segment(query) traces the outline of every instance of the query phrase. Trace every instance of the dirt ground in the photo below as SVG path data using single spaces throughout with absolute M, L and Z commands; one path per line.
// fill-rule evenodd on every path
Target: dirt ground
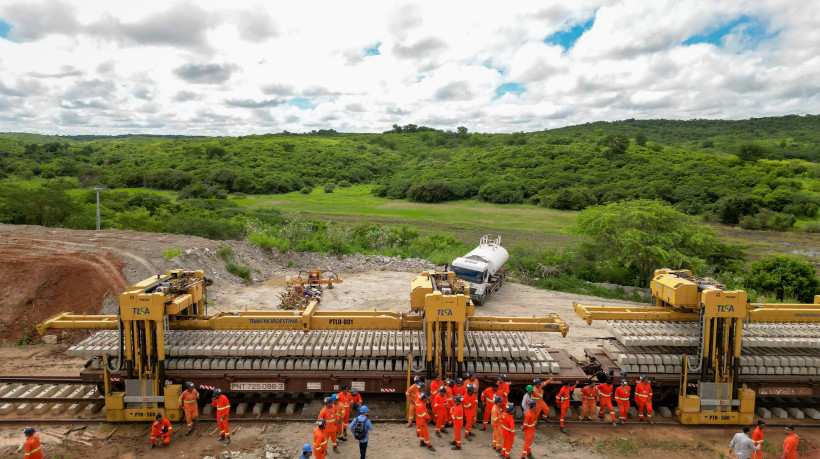
M 202 269 L 215 281 L 208 294 L 210 312 L 249 309 L 276 309 L 286 276 L 295 276 L 299 270 L 317 267 L 334 269 L 345 282 L 323 293 L 322 310 L 390 310 L 405 313 L 409 308 L 409 282 L 429 264 L 421 260 L 400 260 L 383 257 L 337 257 L 265 250 L 240 241 L 212 241 L 196 237 L 123 231 L 79 231 L 27 226 L 0 225 L 0 274 L 5 280 L 0 286 L 0 338 L 5 344 L 0 350 L 0 374 L 77 375 L 85 361 L 65 358 L 66 347 L 82 339 L 88 332 L 69 333 L 55 345 L 11 345 L 25 335 L 21 320 L 34 323 L 65 309 L 78 313 L 113 313 L 117 307 L 116 295 L 126 286 L 168 269 Z M 235 423 L 233 442 L 228 448 L 216 441 L 215 425 L 202 423 L 189 438 L 177 433 L 169 446 L 148 451 L 149 425 L 102 424 L 71 433 L 72 425 L 38 425 L 47 457 L 108 457 L 199 458 L 203 457 L 296 458 L 301 444 L 311 441 L 313 426 L 305 422 Z M 561 435 L 554 424 L 538 430 L 533 448 L 534 457 L 589 458 L 613 457 L 672 458 L 715 458 L 723 453 L 736 428 L 627 425 L 623 426 L 569 424 L 570 436 Z M 631 304 L 626 302 L 541 290 L 508 281 L 486 304 L 477 308 L 477 314 L 499 316 L 541 316 L 556 312 L 571 327 L 567 338 L 555 333 L 532 334 L 531 340 L 566 349 L 576 357 L 583 358 L 583 348 L 596 346 L 596 337 L 606 336 L 602 322 L 589 326 L 574 314 L 572 301 L 588 304 Z M 498 457 L 491 450 L 489 432 L 482 432 L 460 452 L 450 451 L 447 439 L 431 438 L 438 451 L 435 455 L 419 448 L 412 430 L 401 424 L 376 422 L 368 451 L 368 458 L 423 458 L 446 454 L 480 459 Z M 24 442 L 21 425 L 0 425 L 0 458 L 22 456 L 17 447 Z M 221 247 L 230 247 L 232 260 L 253 269 L 253 282 L 246 285 L 225 270 L 225 261 L 216 253 Z M 820 433 L 807 429 L 800 432 L 804 448 L 820 448 Z M 352 440 L 342 445 L 342 454 L 328 456 L 342 459 L 358 457 L 358 449 Z M 771 428 L 771 445 L 782 445 L 782 427 Z M 511 457 L 520 457 L 521 435 L 517 436 Z M 179 249 L 181 254 L 168 260 L 163 253 L 166 249 Z M 803 451 L 801 457 L 820 458 L 820 452 Z M 776 457 L 773 452 L 763 457 Z

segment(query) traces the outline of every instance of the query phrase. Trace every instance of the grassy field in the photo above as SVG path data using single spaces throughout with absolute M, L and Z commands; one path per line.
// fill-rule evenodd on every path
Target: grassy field
M 559 243 L 575 238 L 571 234 L 577 212 L 556 210 L 529 205 L 500 205 L 472 200 L 453 201 L 439 204 L 415 203 L 403 200 L 392 200 L 371 195 L 369 186 L 354 186 L 347 188 L 338 188 L 332 193 L 326 193 L 317 188 L 309 196 L 298 192 L 275 195 L 252 195 L 230 199 L 242 207 L 257 208 L 272 207 L 286 213 L 294 213 L 309 217 L 354 222 L 376 222 L 388 224 L 405 224 L 417 226 L 422 230 L 452 233 L 458 238 L 469 241 L 486 233 L 500 234 L 511 243 L 532 242 L 547 244 Z
M 578 237 L 572 234 L 578 212 L 556 210 L 526 204 L 512 205 L 501 205 L 472 200 L 453 201 L 440 204 L 428 204 L 382 198 L 370 194 L 371 186 L 355 186 L 347 188 L 336 188 L 333 193 L 326 193 L 318 188 L 308 195 L 297 192 L 275 195 L 251 195 L 230 199 L 240 206 L 254 208 L 273 207 L 283 212 L 299 214 L 310 217 L 355 223 L 370 222 L 413 225 L 423 230 L 450 233 L 469 244 L 484 234 L 500 234 L 510 247 L 528 242 L 540 247 L 554 247 L 578 241 Z M 789 254 L 820 264 L 820 238 L 816 233 L 752 231 L 716 225 L 717 232 L 721 240 L 744 247 L 749 263 L 766 255 Z

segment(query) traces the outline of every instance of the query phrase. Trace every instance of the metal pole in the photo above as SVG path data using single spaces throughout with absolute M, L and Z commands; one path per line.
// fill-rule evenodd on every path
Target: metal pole
M 96 230 L 99 231 L 100 229 L 100 191 L 98 188 L 96 191 Z

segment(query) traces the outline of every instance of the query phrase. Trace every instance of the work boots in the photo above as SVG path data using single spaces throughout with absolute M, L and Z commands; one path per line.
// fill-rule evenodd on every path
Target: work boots
M 453 450 L 460 450 L 462 449 L 461 446 L 456 445 L 451 448 Z
M 191 431 L 192 433 L 193 428 L 191 427 L 190 429 L 189 427 L 185 434 L 186 436 L 190 435 Z
M 420 442 L 419 446 L 421 447 L 425 447 L 427 446 L 425 442 L 424 441 L 420 441 Z
M 434 452 L 435 452 L 435 448 L 431 445 L 428 445 L 427 447 L 429 451 Z
M 407 428 L 409 428 L 413 426 L 413 423 L 412 422 L 408 422 L 406 425 Z
M 527 454 L 527 458 L 529 459 L 533 459 L 533 456 L 531 452 L 528 452 Z
M 435 436 L 439 438 L 441 438 L 442 437 L 440 432 L 435 432 Z
M 218 441 L 223 441 L 225 439 L 225 435 L 223 434 L 224 435 L 220 435 L 218 439 Z
M 613 426 L 616 426 L 617 425 L 616 421 L 613 420 L 612 423 Z
M 486 431 L 487 427 L 485 426 L 483 426 L 479 429 L 482 431 Z
M 151 444 L 149 449 L 154 449 L 155 447 L 155 445 L 153 444 Z M 27 452 L 26 454 L 28 454 Z
M 339 454 L 340 454 L 340 452 L 338 448 L 339 447 L 333 447 L 333 449 L 334 453 Z
M 637 422 L 642 423 L 644 422 L 644 419 L 643 418 L 639 418 L 639 421 Z
M 450 442 L 450 444 L 455 446 L 456 445 L 457 445 L 456 441 L 454 440 Z
M 623 419 L 621 419 L 620 422 L 622 425 L 625 424 L 625 420 Z
M 651 419 L 648 420 L 649 424 L 655 424 L 655 422 Z
M 225 443 L 227 445 L 229 445 L 231 442 L 231 438 L 229 437 L 227 437 Z
M 562 433 L 567 434 L 568 434 L 568 433 L 564 427 L 561 427 L 560 430 Z
M 590 416 L 586 416 L 585 420 L 588 421 L 592 421 L 592 418 Z

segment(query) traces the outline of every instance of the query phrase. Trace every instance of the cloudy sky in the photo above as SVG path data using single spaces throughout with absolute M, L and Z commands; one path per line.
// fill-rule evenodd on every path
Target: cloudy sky
M 727 1 L 663 0 L 617 1 L 348 1 L 196 1 L 0 0 L 0 130 L 60 134 L 110 134 L 133 133 L 230 135 L 323 129 L 351 132 L 381 132 L 396 124 L 415 124 L 444 129 L 466 126 L 470 131 L 497 132 L 531 131 L 599 120 L 671 118 L 739 119 L 772 115 L 820 113 L 820 2 L 800 0 Z

